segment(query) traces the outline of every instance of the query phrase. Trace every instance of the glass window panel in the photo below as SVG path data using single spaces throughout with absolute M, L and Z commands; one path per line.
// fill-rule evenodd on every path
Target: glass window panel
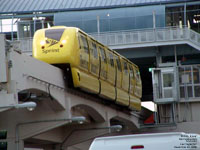
M 192 86 L 188 86 L 187 88 L 188 96 L 189 97 L 193 97 Z
M 185 83 L 182 81 L 183 77 L 182 79 L 184 72 L 184 68 L 179 68 L 179 80 L 180 84 L 181 84 Z
M 196 97 L 200 97 L 200 86 L 194 86 L 195 96 Z
M 95 43 L 92 43 L 93 55 L 95 58 L 99 58 L 98 57 L 97 47 Z
M 103 63 L 107 63 L 106 58 L 105 52 L 103 48 L 100 47 L 100 52 L 102 60 L 103 61 L 105 62 Z
M 127 76 L 128 73 L 128 69 L 127 62 L 124 61 L 123 63 L 124 65 L 124 71 Z
M 81 35 L 80 34 L 81 42 L 82 40 L 81 47 L 84 49 L 85 53 L 89 53 L 87 40 L 85 36 Z M 83 45 L 82 46 L 82 44 L 83 44 Z
M 200 67 L 196 66 L 193 66 L 193 77 L 194 83 L 200 83 Z
M 171 73 L 167 73 L 163 74 L 163 79 L 164 87 L 172 87 L 173 85 L 172 84 L 174 81 L 174 75 Z
M 129 66 L 130 76 L 130 78 L 134 79 L 134 75 L 133 68 L 130 64 Z
M 120 71 L 122 71 L 121 64 L 120 60 L 119 60 L 118 56 L 116 56 L 116 60 L 118 69 Z
M 185 98 L 185 92 L 184 87 L 180 87 L 180 98 Z
M 113 54 L 109 52 L 110 63 L 113 68 L 114 66 Z
M 172 98 L 173 97 L 172 90 L 173 89 L 164 89 L 164 98 Z
M 184 74 L 188 75 L 189 80 L 188 78 L 189 81 L 189 84 L 193 83 L 192 82 L 191 68 L 191 66 L 189 66 L 185 67 L 185 69 Z
M 110 31 L 123 30 L 137 29 L 146 28 L 152 28 L 153 24 L 152 14 L 153 10 L 156 10 L 156 27 L 164 27 L 165 25 L 165 6 L 163 5 L 164 6 L 158 5 L 160 6 L 151 6 L 137 7 L 121 8 L 102 10 L 97 10 L 81 11 L 65 12 L 55 13 L 54 16 L 54 21 L 55 25 L 61 25 L 78 27 L 82 29 L 86 32 L 88 33 L 97 32 L 97 15 L 99 18 L 100 28 L 100 32 Z

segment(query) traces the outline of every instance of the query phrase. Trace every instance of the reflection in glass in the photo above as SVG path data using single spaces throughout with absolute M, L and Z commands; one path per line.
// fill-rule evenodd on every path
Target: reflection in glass
M 185 92 L 184 87 L 180 87 L 180 98 L 185 98 Z
M 196 86 L 194 87 L 195 93 L 195 97 L 200 97 L 200 86 Z
M 200 68 L 197 66 L 193 66 L 193 77 L 194 83 L 200 83 Z
M 191 66 L 186 66 L 185 69 L 184 73 L 189 76 L 189 84 L 193 83 L 192 82 L 191 68 Z
M 187 86 L 188 97 L 193 97 L 192 86 Z
M 163 74 L 163 77 L 164 87 L 171 87 L 174 85 L 172 85 L 174 81 L 174 75 L 171 73 L 167 73 Z
M 172 98 L 173 97 L 172 90 L 173 89 L 164 89 L 164 98 Z

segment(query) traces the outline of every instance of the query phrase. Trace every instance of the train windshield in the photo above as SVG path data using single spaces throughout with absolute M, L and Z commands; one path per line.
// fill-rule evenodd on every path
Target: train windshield
M 45 37 L 51 39 L 58 41 L 60 41 L 60 39 L 65 29 L 63 28 L 61 29 L 50 29 L 45 31 Z

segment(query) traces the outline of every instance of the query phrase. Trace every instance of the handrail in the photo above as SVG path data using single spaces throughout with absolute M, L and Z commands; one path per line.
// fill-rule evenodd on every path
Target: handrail
M 195 46 L 196 47 L 200 50 L 200 34 L 192 30 L 187 27 L 181 27 L 183 28 L 177 27 L 167 27 L 165 28 L 148 29 L 138 30 L 128 30 L 112 32 L 95 33 L 91 33 L 90 35 L 103 44 L 109 46 L 116 46 L 114 47 L 120 46 L 129 45 L 133 47 L 137 46 L 138 47 L 142 44 L 146 44 L 147 47 L 149 42 L 152 45 L 161 44 L 161 42 L 172 42 L 183 41 L 188 43 L 186 44 L 191 44 L 191 46 Z M 21 49 L 23 53 L 24 52 L 32 52 L 32 38 L 28 38 L 24 39 L 20 39 L 18 45 L 19 43 L 19 49 Z

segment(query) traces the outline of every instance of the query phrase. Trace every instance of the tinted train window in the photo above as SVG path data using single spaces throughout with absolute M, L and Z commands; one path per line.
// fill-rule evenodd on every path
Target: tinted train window
M 134 78 L 134 73 L 133 68 L 130 64 L 129 66 L 130 72 L 130 78 Z
M 111 66 L 113 67 L 114 65 L 113 54 L 111 53 L 109 53 L 109 57 Z
M 95 58 L 99 58 L 98 57 L 97 47 L 95 43 L 92 43 L 93 55 Z
M 103 48 L 99 47 L 100 48 L 100 52 L 102 60 L 103 61 L 106 63 L 107 63 L 106 59 L 105 50 Z
M 119 71 L 122 71 L 121 66 L 120 60 L 119 59 L 117 55 L 116 57 L 117 67 Z
M 88 45 L 86 37 L 85 37 L 82 35 L 80 35 L 80 40 L 82 41 L 80 45 L 81 45 L 81 49 L 82 47 L 86 53 L 89 53 L 88 49 Z
M 45 30 L 45 37 L 59 41 L 60 41 L 60 39 L 65 29 L 63 28 L 61 29 L 51 29 Z
M 124 61 L 123 65 L 124 63 L 124 71 L 127 76 L 128 72 L 128 69 L 127 62 Z
M 140 73 L 137 69 L 136 71 L 136 80 L 139 81 L 140 79 Z

